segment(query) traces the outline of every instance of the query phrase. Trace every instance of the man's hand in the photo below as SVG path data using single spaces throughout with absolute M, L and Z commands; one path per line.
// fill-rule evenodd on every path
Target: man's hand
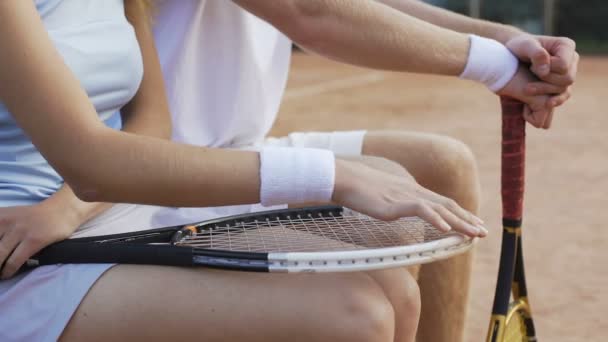
M 526 93 L 527 87 L 531 84 L 538 83 L 539 79 L 526 67 L 521 64 L 517 73 L 505 87 L 497 92 L 498 95 L 511 97 L 525 103 L 524 119 L 535 127 L 546 129 L 550 128 L 553 116 L 553 107 L 549 105 L 551 99 L 549 95 L 530 95 Z
M 580 56 L 576 51 L 576 45 L 574 41 L 568 38 L 562 37 L 537 36 L 521 33 L 508 40 L 505 45 L 522 61 L 531 64 L 530 70 L 540 79 L 535 82 L 531 82 L 526 85 L 525 91 L 527 95 L 544 95 L 548 94 L 552 95 L 548 102 L 548 106 L 553 107 L 559 106 L 566 102 L 570 97 L 570 86 L 574 83 L 577 73 Z
M 55 242 L 66 239 L 73 233 L 80 223 L 76 217 L 58 207 L 48 200 L 35 205 L 0 208 L 0 279 L 6 279 L 13 276 L 29 258 L 45 247 Z

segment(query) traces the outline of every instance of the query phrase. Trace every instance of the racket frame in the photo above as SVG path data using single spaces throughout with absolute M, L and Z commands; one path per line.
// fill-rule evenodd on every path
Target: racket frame
M 457 233 L 451 233 L 442 239 L 411 245 L 360 250 L 316 252 L 273 252 L 269 253 L 238 251 L 229 251 L 185 246 L 171 245 L 176 242 L 176 234 L 188 234 L 192 231 L 221 230 L 223 226 L 239 223 L 264 221 L 269 217 L 284 219 L 294 218 L 303 213 L 326 216 L 330 215 L 341 216 L 344 208 L 337 206 L 322 206 L 318 207 L 268 211 L 255 214 L 246 214 L 206 221 L 196 224 L 163 228 L 133 233 L 128 233 L 72 239 L 57 243 L 46 248 L 28 262 L 28 266 L 34 266 L 64 263 L 111 263 L 186 266 L 204 266 L 216 268 L 258 272 L 347 272 L 406 266 L 441 260 L 466 251 L 472 247 L 476 240 L 467 238 Z M 155 249 L 151 258 L 147 250 L 151 247 Z M 141 241 L 152 245 L 140 245 Z

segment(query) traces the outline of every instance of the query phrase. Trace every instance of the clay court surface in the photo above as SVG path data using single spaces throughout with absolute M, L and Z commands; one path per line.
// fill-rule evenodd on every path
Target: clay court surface
M 608 82 L 608 58 L 588 57 L 582 60 L 573 99 L 558 111 L 551 131 L 528 130 L 527 185 L 524 218 L 524 247 L 531 303 L 541 341 L 605 341 L 608 336 L 608 289 L 608 225 Z M 298 53 L 294 58 L 290 81 L 279 119 L 272 133 L 282 135 L 294 130 L 350 130 L 355 129 L 424 131 L 445 134 L 466 142 L 473 150 L 478 160 L 483 190 L 482 215 L 492 234 L 478 244 L 474 265 L 469 316 L 466 330 L 467 342 L 484 340 L 492 301 L 499 258 L 500 225 L 499 168 L 500 117 L 497 97 L 475 84 L 448 78 L 377 72 L 343 65 Z

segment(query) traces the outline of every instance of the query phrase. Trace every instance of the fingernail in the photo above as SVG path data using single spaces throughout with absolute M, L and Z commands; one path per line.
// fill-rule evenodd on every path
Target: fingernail
M 487 236 L 489 232 L 485 227 L 483 227 L 479 226 L 478 229 L 479 227 L 482 233 L 483 233 L 483 237 Z
M 546 74 L 550 72 L 550 68 L 549 65 L 544 64 L 539 67 L 539 72 L 542 74 Z
M 443 222 L 442 224 L 441 222 L 441 229 L 445 232 L 449 232 L 452 228 L 447 223 Z
M 485 223 L 482 219 L 476 216 L 473 216 L 476 220 L 479 225 L 481 225 Z

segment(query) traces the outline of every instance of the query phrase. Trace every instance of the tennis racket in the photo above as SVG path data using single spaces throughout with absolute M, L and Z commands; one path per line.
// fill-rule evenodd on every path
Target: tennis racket
M 524 104 L 509 98 L 502 98 L 502 157 L 501 190 L 503 209 L 503 230 L 500 262 L 495 295 L 487 341 L 493 342 L 536 341 L 535 331 L 528 299 L 524 270 L 521 233 L 523 205 L 525 157 L 525 121 L 523 117 Z
M 28 266 L 68 263 L 101 263 L 146 264 L 182 266 L 205 266 L 224 269 L 265 272 L 340 272 L 370 270 L 426 263 L 450 257 L 467 251 L 476 241 L 455 232 L 442 233 L 419 218 L 405 218 L 391 222 L 383 222 L 341 207 L 326 206 L 318 207 L 280 210 L 241 215 L 184 226 L 179 226 L 122 234 L 90 237 L 66 240 L 49 246 L 27 262 Z

